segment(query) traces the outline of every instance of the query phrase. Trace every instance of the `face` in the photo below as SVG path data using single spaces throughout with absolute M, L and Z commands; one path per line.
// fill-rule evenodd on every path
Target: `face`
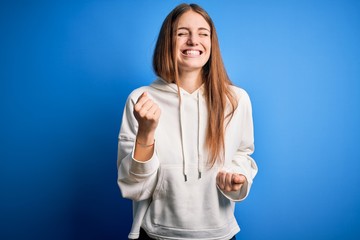
M 211 51 L 211 30 L 209 25 L 206 21 L 201 15 L 193 11 L 189 11 L 180 16 L 176 32 L 176 50 L 178 66 L 180 72 L 187 71 L 199 71 L 206 64 L 209 59 Z

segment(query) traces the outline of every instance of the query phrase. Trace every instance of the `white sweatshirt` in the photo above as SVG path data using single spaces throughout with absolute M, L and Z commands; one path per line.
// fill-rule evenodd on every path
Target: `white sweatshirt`
M 234 201 L 241 201 L 247 196 L 257 171 L 257 165 L 250 156 L 254 150 L 252 111 L 249 97 L 245 91 L 234 86 L 230 86 L 238 98 L 238 106 L 231 121 L 226 127 L 225 140 L 225 158 L 223 166 L 218 165 L 210 168 L 207 163 L 207 151 L 205 147 L 205 141 L 207 122 L 207 108 L 203 92 L 203 86 L 191 94 L 180 88 L 182 102 L 179 108 L 178 90 L 176 84 L 169 84 L 159 78 L 150 85 L 136 89 L 129 96 L 125 107 L 119 136 L 118 155 L 118 183 L 123 197 L 133 199 L 133 223 L 129 238 L 138 239 L 140 226 L 154 239 L 185 239 L 228 240 L 241 230 L 234 216 Z M 133 113 L 133 108 L 138 98 L 145 90 L 162 111 L 157 129 L 155 133 L 155 151 L 150 160 L 143 162 L 135 160 L 133 154 L 134 146 L 138 125 Z M 216 175 L 221 170 L 242 174 L 246 177 L 248 184 L 237 192 L 223 192 L 216 186 Z

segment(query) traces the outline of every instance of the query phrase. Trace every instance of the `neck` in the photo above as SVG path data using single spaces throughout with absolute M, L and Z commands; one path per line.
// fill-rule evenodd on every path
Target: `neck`
M 187 92 L 191 93 L 195 91 L 201 86 L 203 82 L 202 77 L 201 70 L 197 71 L 188 72 L 184 71 L 179 73 L 179 83 L 180 87 L 187 91 Z

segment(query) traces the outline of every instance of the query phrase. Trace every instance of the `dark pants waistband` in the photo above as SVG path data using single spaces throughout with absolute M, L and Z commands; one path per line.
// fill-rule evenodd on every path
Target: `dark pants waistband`
M 141 240 L 151 240 L 154 238 L 149 237 L 143 228 L 140 228 L 140 235 L 138 239 Z M 236 240 L 236 236 L 234 236 L 229 240 Z

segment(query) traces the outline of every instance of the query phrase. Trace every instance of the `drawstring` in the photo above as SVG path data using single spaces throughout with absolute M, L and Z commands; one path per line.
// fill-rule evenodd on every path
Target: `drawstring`
M 179 94 L 180 99 L 179 104 L 180 127 L 180 135 L 182 148 L 183 162 L 183 172 L 185 180 L 186 182 L 187 180 L 187 164 L 186 157 L 184 149 L 184 131 L 182 123 L 183 123 L 183 105 L 181 99 L 181 95 L 180 97 L 181 91 Z
M 201 116 L 203 116 L 202 110 L 202 104 L 200 102 L 201 100 L 200 95 L 200 91 L 197 92 L 198 111 L 198 142 L 197 146 L 198 154 L 198 178 L 201 179 L 202 169 L 202 157 L 200 151 L 200 150 L 202 146 L 201 144 L 202 142 L 200 138 L 201 138 L 200 127 L 201 121 Z
M 201 150 L 203 146 L 203 138 L 201 132 L 201 117 L 202 117 L 204 113 L 203 104 L 201 103 L 202 99 L 200 93 L 201 95 L 201 93 L 200 89 L 197 93 L 198 115 L 198 122 L 197 147 L 198 175 L 198 179 L 201 179 L 202 175 L 203 168 L 203 164 Z M 184 111 L 182 102 L 181 97 L 181 91 L 179 88 L 178 91 L 180 91 L 179 96 L 180 97 L 179 102 L 179 110 L 180 132 L 181 144 L 183 159 L 183 172 L 185 180 L 186 182 L 187 180 L 188 168 L 188 163 L 186 157 L 185 145 L 184 140 L 185 135 L 184 132 L 184 128 L 183 124 L 184 120 L 183 117 Z

